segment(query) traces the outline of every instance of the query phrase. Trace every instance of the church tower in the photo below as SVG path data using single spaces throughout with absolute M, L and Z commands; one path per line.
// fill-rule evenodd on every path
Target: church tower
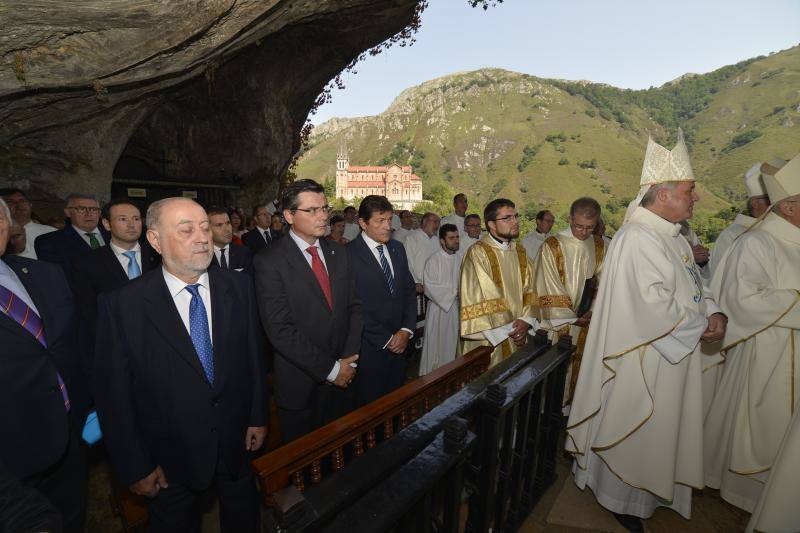
M 336 198 L 345 198 L 348 184 L 347 175 L 347 170 L 349 166 L 349 159 L 346 141 L 346 139 L 342 138 L 337 155 L 336 168 Z

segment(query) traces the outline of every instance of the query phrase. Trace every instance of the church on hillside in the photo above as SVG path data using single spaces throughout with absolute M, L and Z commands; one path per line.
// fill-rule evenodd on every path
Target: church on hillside
M 337 156 L 336 169 L 336 197 L 349 201 L 357 197 L 363 198 L 368 195 L 383 195 L 395 206 L 400 209 L 412 210 L 416 204 L 422 201 L 422 182 L 420 177 L 414 174 L 411 166 L 402 166 L 395 164 L 387 166 L 350 166 L 346 145 L 342 143 Z

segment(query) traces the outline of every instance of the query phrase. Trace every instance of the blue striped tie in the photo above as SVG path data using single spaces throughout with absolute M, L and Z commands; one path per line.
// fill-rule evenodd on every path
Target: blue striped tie
M 210 335 L 210 331 L 206 309 L 199 291 L 199 284 L 185 286 L 187 291 L 191 294 L 190 311 L 190 336 L 195 349 L 209 383 L 213 385 L 215 376 L 213 353 L 213 349 Z
M 379 258 L 382 269 L 387 282 L 390 294 L 393 295 L 395 294 L 395 287 L 393 275 L 387 260 L 384 254 L 383 245 L 378 245 L 377 248 L 379 254 Z

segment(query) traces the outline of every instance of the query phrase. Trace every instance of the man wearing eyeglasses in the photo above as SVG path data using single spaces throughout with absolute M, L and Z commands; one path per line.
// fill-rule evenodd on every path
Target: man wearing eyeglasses
M 93 195 L 78 193 L 73 193 L 68 196 L 64 212 L 70 223 L 63 229 L 42 235 L 36 239 L 34 245 L 37 257 L 41 260 L 49 261 L 61 265 L 65 272 L 70 272 L 72 259 L 75 255 L 83 254 L 106 245 L 108 241 L 108 235 L 105 230 L 98 227 L 101 211 L 97 200 Z
M 484 208 L 484 219 L 489 232 L 469 248 L 463 261 L 460 280 L 461 312 L 460 316 L 461 354 L 465 353 L 477 347 L 490 345 L 494 347 L 490 364 L 494 365 L 511 355 L 515 349 L 525 345 L 529 331 L 535 330 L 537 324 L 534 313 L 533 268 L 528 260 L 525 248 L 514 241 L 519 235 L 519 218 L 514 203 L 507 199 L 495 199 Z
M 291 227 L 287 234 L 254 258 L 256 292 L 262 324 L 275 351 L 275 394 L 283 442 L 289 442 L 345 414 L 354 407 L 354 394 L 349 387 L 355 376 L 360 350 L 362 319 L 361 302 L 356 295 L 353 269 L 345 248 L 324 236 L 330 210 L 322 186 L 312 180 L 297 180 L 286 187 L 281 201 L 284 217 Z
M 570 207 L 569 228 L 547 238 L 539 251 L 536 262 L 534 287 L 538 303 L 538 318 L 542 329 L 546 330 L 554 343 L 563 335 L 571 335 L 578 348 L 574 354 L 565 392 L 566 403 L 570 402 L 578 372 L 583 346 L 591 317 L 591 308 L 594 298 L 595 289 L 605 253 L 605 244 L 602 238 L 593 234 L 602 212 L 599 203 L 592 198 L 584 197 L 574 201 Z

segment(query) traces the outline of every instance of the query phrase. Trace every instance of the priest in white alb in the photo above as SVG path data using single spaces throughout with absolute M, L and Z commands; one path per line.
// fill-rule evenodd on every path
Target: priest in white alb
M 705 483 L 719 489 L 723 499 L 752 513 L 766 481 L 800 396 L 800 154 L 772 175 L 763 175 L 764 184 L 774 207 L 764 218 L 737 239 L 727 256 L 721 270 L 715 274 L 712 287 L 719 296 L 719 305 L 730 319 L 722 350 L 725 360 L 720 381 L 705 423 Z M 784 489 L 796 493 L 798 479 Z
M 649 518 L 658 506 L 665 506 L 690 519 L 692 487 L 703 488 L 701 357 L 700 341 L 716 342 L 724 336 L 726 319 L 705 292 L 690 245 L 680 233 L 680 223 L 692 216 L 694 204 L 698 199 L 688 153 L 680 131 L 678 143 L 672 151 L 648 140 L 639 194 L 629 207 L 625 222 L 615 236 L 603 263 L 603 272 L 568 421 L 566 448 L 575 458 L 573 469 L 576 484 L 582 489 L 588 486 L 602 506 L 610 510 L 625 527 L 633 531 L 644 530 L 640 518 Z
M 777 168 L 772 171 L 773 167 L 768 163 L 756 163 L 744 174 L 744 183 L 748 195 L 747 208 L 748 214 L 741 213 L 737 214 L 733 222 L 719 234 L 714 244 L 709 263 L 709 267 L 712 275 L 718 270 L 724 256 L 737 237 L 743 233 L 763 215 L 769 206 L 770 202 L 763 184 L 762 173 L 763 166 L 764 172 L 774 174 Z
M 468 205 L 468 201 L 467 196 L 463 193 L 459 193 L 454 196 L 453 201 L 454 212 L 441 219 L 441 224 L 452 224 L 456 226 L 462 238 L 465 232 L 464 227 L 465 218 Z
M 553 236 L 547 238 L 539 251 L 534 277 L 534 287 L 538 304 L 537 309 L 540 328 L 546 330 L 554 344 L 562 335 L 570 335 L 576 347 L 568 373 L 565 391 L 565 404 L 570 404 L 592 314 L 591 309 L 605 251 L 605 243 L 602 237 L 593 234 L 600 219 L 601 207 L 594 198 L 582 197 L 573 202 L 570 208 L 569 227 Z
M 429 258 L 425 266 L 423 276 L 424 293 L 429 300 L 426 313 L 419 375 L 422 376 L 455 359 L 458 349 L 459 325 L 459 280 L 462 255 L 459 251 L 460 233 L 454 224 L 442 224 L 438 232 L 440 249 Z
M 468 214 L 464 220 L 464 233 L 459 236 L 461 237 L 460 244 L 460 248 L 462 255 L 466 253 L 466 250 L 480 239 L 482 234 L 482 227 L 480 215 L 476 214 Z
M 461 301 L 460 320 L 460 353 L 464 354 L 478 346 L 494 346 L 489 365 L 494 365 L 508 357 L 518 348 L 526 344 L 529 331 L 535 331 L 537 324 L 535 317 L 535 295 L 533 289 L 533 269 L 524 248 L 514 241 L 519 235 L 519 218 L 514 203 L 507 199 L 494 199 L 484 208 L 484 219 L 488 232 L 467 250 L 462 263 L 459 293 Z
M 550 210 L 541 210 L 536 214 L 535 221 L 535 229 L 529 233 L 522 239 L 521 243 L 525 248 L 529 258 L 535 262 L 539 249 L 544 242 L 551 234 L 551 230 L 555 220 L 554 216 Z
M 413 230 L 406 236 L 404 244 L 408 259 L 409 269 L 416 285 L 417 294 L 423 294 L 423 273 L 425 265 L 429 257 L 439 250 L 438 230 L 440 225 L 440 218 L 436 213 L 428 212 L 423 215 L 420 228 Z

